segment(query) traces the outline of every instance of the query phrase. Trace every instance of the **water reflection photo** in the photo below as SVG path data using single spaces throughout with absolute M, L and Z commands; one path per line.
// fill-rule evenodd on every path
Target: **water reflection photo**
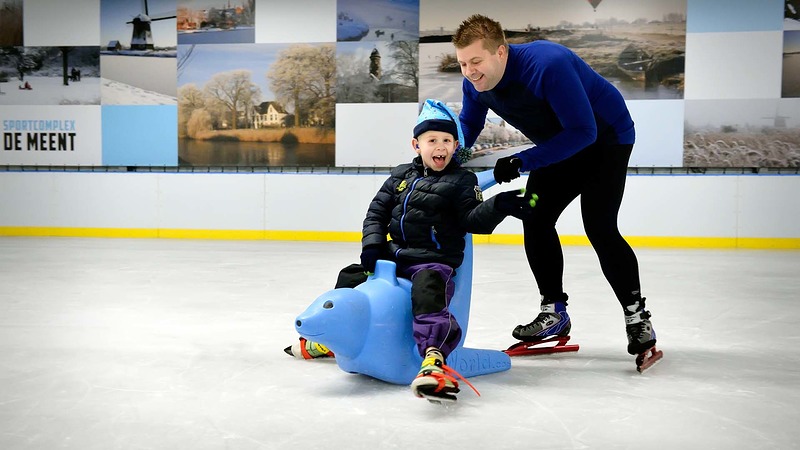
M 242 0 L 223 2 L 215 0 L 179 0 L 177 6 L 177 34 L 178 44 L 188 45 L 195 44 L 248 43 L 255 42 L 255 0 Z
M 325 44 L 300 44 L 178 45 L 178 60 L 185 62 L 178 67 L 178 112 L 179 164 L 183 166 L 245 166 L 262 165 L 333 166 L 335 162 L 335 43 Z

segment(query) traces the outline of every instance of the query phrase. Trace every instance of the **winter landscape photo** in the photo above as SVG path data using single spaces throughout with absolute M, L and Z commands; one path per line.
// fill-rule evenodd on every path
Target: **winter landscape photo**
M 419 68 L 420 72 L 419 95 L 421 99 L 434 98 L 449 102 L 460 102 L 462 98 L 462 83 L 463 77 L 456 57 L 454 48 L 449 39 L 445 42 L 419 42 Z
M 519 44 L 539 40 L 553 41 L 570 48 L 618 88 L 626 99 L 683 98 L 685 56 L 686 0 L 666 0 L 655 2 L 642 2 L 638 0 L 566 0 L 557 2 L 546 0 L 501 0 L 490 6 L 477 0 L 464 0 L 457 3 L 464 14 L 452 14 L 453 3 L 445 0 L 426 0 L 422 5 L 420 17 L 420 46 L 421 96 L 451 99 L 455 98 L 452 83 L 461 83 L 454 50 L 449 42 L 456 28 L 469 14 L 480 13 L 499 21 L 504 28 L 509 44 Z
M 336 78 L 335 44 L 263 44 L 178 46 L 178 59 L 188 60 L 179 72 L 178 107 L 179 164 L 205 166 L 334 166 Z M 185 58 L 185 53 L 190 51 L 192 58 Z
M 800 99 L 749 99 L 747 100 L 687 100 L 685 110 L 684 167 L 800 167 Z
M 337 0 L 337 41 L 416 41 L 419 36 L 419 0 Z
M 0 47 L 0 104 L 12 105 L 100 105 L 100 84 L 99 47 Z
M 469 160 L 462 165 L 466 167 L 477 168 L 493 168 L 498 158 L 509 156 L 531 147 L 533 143 L 525 136 L 515 128 L 507 123 L 493 112 L 489 110 L 482 130 L 475 142 L 466 152 L 469 156 Z M 447 106 L 457 115 L 461 112 L 462 102 L 446 102 Z
M 102 103 L 109 105 L 139 105 L 158 104 L 175 105 L 177 101 L 177 69 L 176 64 L 177 42 L 175 28 L 176 22 L 175 0 L 101 0 L 101 47 Z
M 23 46 L 23 4 L 22 0 L 0 0 L 0 47 L 19 46 Z
M 336 47 L 337 79 L 337 103 L 416 103 L 418 99 L 419 68 L 418 61 L 418 43 L 414 41 L 402 41 L 380 42 L 339 42 Z
M 182 45 L 195 44 L 249 43 L 255 42 L 255 14 L 256 0 L 178 0 L 177 9 L 177 23 L 178 43 Z

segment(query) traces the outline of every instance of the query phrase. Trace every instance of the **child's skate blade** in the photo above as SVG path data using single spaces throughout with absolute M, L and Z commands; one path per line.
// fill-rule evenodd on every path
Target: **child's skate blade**
M 446 404 L 455 403 L 457 400 L 456 396 L 454 395 L 443 393 L 430 393 L 420 392 L 421 396 L 430 402 L 434 404 Z

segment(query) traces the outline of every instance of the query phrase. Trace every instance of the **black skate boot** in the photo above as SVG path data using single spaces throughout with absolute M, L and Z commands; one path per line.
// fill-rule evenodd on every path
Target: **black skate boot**
M 517 339 L 524 342 L 534 342 L 543 340 L 549 337 L 559 336 L 558 337 L 568 336 L 571 328 L 571 323 L 570 318 L 566 310 L 566 302 L 554 302 L 556 303 L 542 305 L 540 314 L 530 323 L 526 325 L 519 325 L 512 331 L 512 336 Z
M 625 307 L 626 330 L 628 341 L 628 346 L 627 351 L 632 355 L 637 355 L 636 361 L 637 367 L 637 371 L 643 372 L 653 365 L 663 357 L 663 352 L 656 349 L 656 334 L 650 320 L 651 313 L 644 309 L 644 297 L 630 306 Z
M 628 341 L 628 346 L 627 350 L 629 354 L 636 355 L 641 354 L 656 344 L 656 335 L 650 320 L 651 312 L 644 310 L 644 298 L 641 302 L 636 302 L 632 305 L 628 306 L 625 311 L 626 330 Z

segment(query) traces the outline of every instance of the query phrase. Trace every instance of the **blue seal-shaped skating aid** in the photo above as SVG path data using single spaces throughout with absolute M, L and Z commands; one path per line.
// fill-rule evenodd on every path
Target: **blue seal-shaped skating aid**
M 298 333 L 305 338 L 326 345 L 335 355 L 335 359 L 339 367 L 346 372 L 364 374 L 390 383 L 401 384 L 410 384 L 416 376 L 422 360 L 412 336 L 412 319 L 410 295 L 411 281 L 396 278 L 394 262 L 379 260 L 374 275 L 354 289 L 346 288 L 334 289 L 321 295 L 295 320 L 295 327 Z M 457 271 L 455 279 L 455 291 L 450 307 L 463 331 L 460 345 L 447 357 L 447 364 L 466 377 L 481 375 L 508 370 L 511 366 L 510 357 L 503 352 L 496 350 L 464 348 L 463 344 L 468 328 L 473 266 L 472 236 L 467 234 L 464 261 Z M 483 189 L 495 184 L 490 170 L 478 173 L 479 185 Z

